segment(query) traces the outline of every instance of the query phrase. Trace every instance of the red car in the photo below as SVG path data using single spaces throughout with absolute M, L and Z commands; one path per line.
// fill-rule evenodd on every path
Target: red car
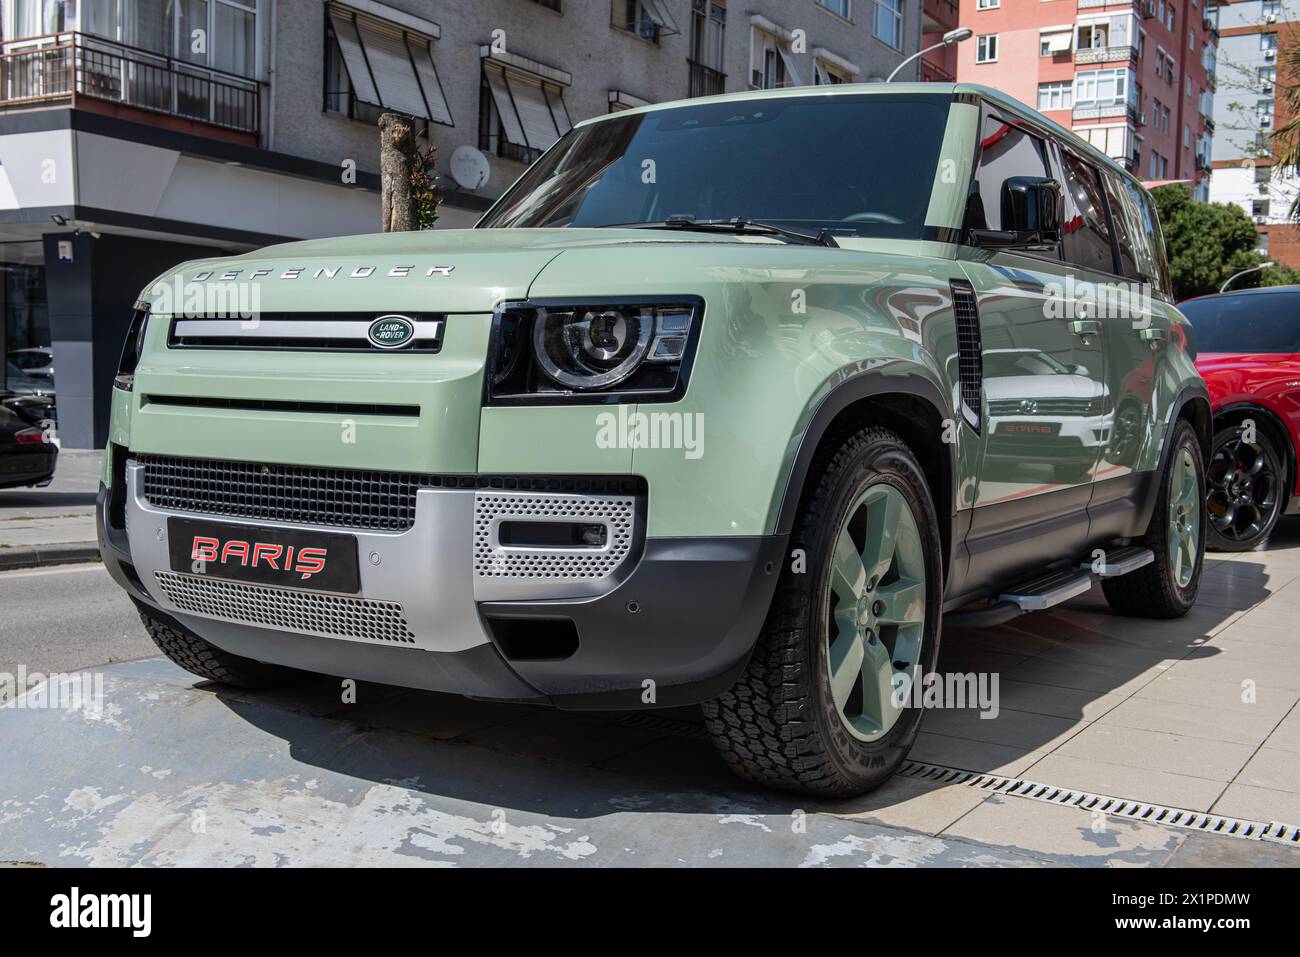
M 1208 546 L 1222 550 L 1249 550 L 1265 542 L 1281 515 L 1300 511 L 1296 450 L 1300 445 L 1300 285 L 1246 290 L 1191 299 L 1178 306 L 1192 323 L 1197 366 L 1208 386 L 1215 420 L 1213 446 L 1207 472 Z

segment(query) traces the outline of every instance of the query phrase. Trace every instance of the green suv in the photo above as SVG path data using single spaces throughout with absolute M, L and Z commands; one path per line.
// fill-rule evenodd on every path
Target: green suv
M 232 258 L 186 263 L 143 292 L 116 380 L 100 507 L 102 557 L 166 655 L 199 677 L 260 686 L 302 671 L 569 709 L 613 710 L 702 704 L 708 729 L 729 766 L 756 783 L 826 795 L 855 794 L 883 782 L 905 759 L 923 717 L 907 688 L 936 667 L 941 624 L 987 625 L 1075 597 L 1098 581 L 1118 613 L 1166 618 L 1184 614 L 1196 598 L 1204 548 L 1204 463 L 1211 413 L 1186 323 L 1172 305 L 1163 241 L 1152 200 L 1133 176 L 1058 125 L 997 91 L 961 84 L 879 85 L 730 95 L 638 109 L 581 123 L 544 154 L 471 230 L 376 235 L 287 244 Z

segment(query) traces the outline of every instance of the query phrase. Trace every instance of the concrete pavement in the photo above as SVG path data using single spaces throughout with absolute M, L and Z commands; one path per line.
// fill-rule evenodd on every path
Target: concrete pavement
M 105 661 L 153 654 L 128 602 L 97 566 L 0 574 L 0 603 L 18 610 L 15 626 L 0 625 L 0 671 L 86 668 L 103 682 L 102 710 L 0 709 L 0 859 L 71 865 L 260 864 L 536 865 L 1009 866 L 1298 866 L 1300 849 L 1158 824 L 904 776 L 860 800 L 831 804 L 760 792 L 741 786 L 717 760 L 693 710 L 615 715 L 569 714 L 363 684 L 350 704 L 339 679 L 317 678 L 274 692 L 237 692 L 203 683 L 158 657 L 104 666 Z M 1297 742 L 1300 648 L 1290 623 L 1300 609 L 1300 524 L 1288 523 L 1270 551 L 1210 559 L 1201 606 L 1180 622 L 1155 623 L 1111 616 L 1096 593 L 998 629 L 945 634 L 944 668 L 999 673 L 1001 710 L 995 720 L 960 711 L 928 712 L 913 759 L 1142 801 L 1269 821 L 1300 820 Z M 50 621 L 48 607 L 79 606 Z

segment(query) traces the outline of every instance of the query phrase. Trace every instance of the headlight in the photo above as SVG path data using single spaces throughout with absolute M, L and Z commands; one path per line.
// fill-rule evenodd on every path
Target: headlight
M 130 392 L 133 388 L 134 373 L 139 360 L 143 352 L 144 342 L 150 305 L 146 302 L 137 301 L 134 306 L 134 312 L 128 328 L 117 372 L 114 381 L 114 387 Z
M 502 304 L 496 313 L 490 348 L 487 388 L 488 404 L 511 404 L 556 402 L 671 401 L 684 392 L 702 307 L 700 299 L 687 297 L 670 299 L 542 301 Z

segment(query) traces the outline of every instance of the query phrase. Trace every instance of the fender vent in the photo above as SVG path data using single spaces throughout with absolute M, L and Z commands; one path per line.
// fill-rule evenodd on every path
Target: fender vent
M 963 417 L 976 432 L 980 432 L 982 400 L 982 352 L 980 328 L 975 293 L 970 283 L 960 280 L 951 280 L 950 285 L 958 347 L 960 392 Z

